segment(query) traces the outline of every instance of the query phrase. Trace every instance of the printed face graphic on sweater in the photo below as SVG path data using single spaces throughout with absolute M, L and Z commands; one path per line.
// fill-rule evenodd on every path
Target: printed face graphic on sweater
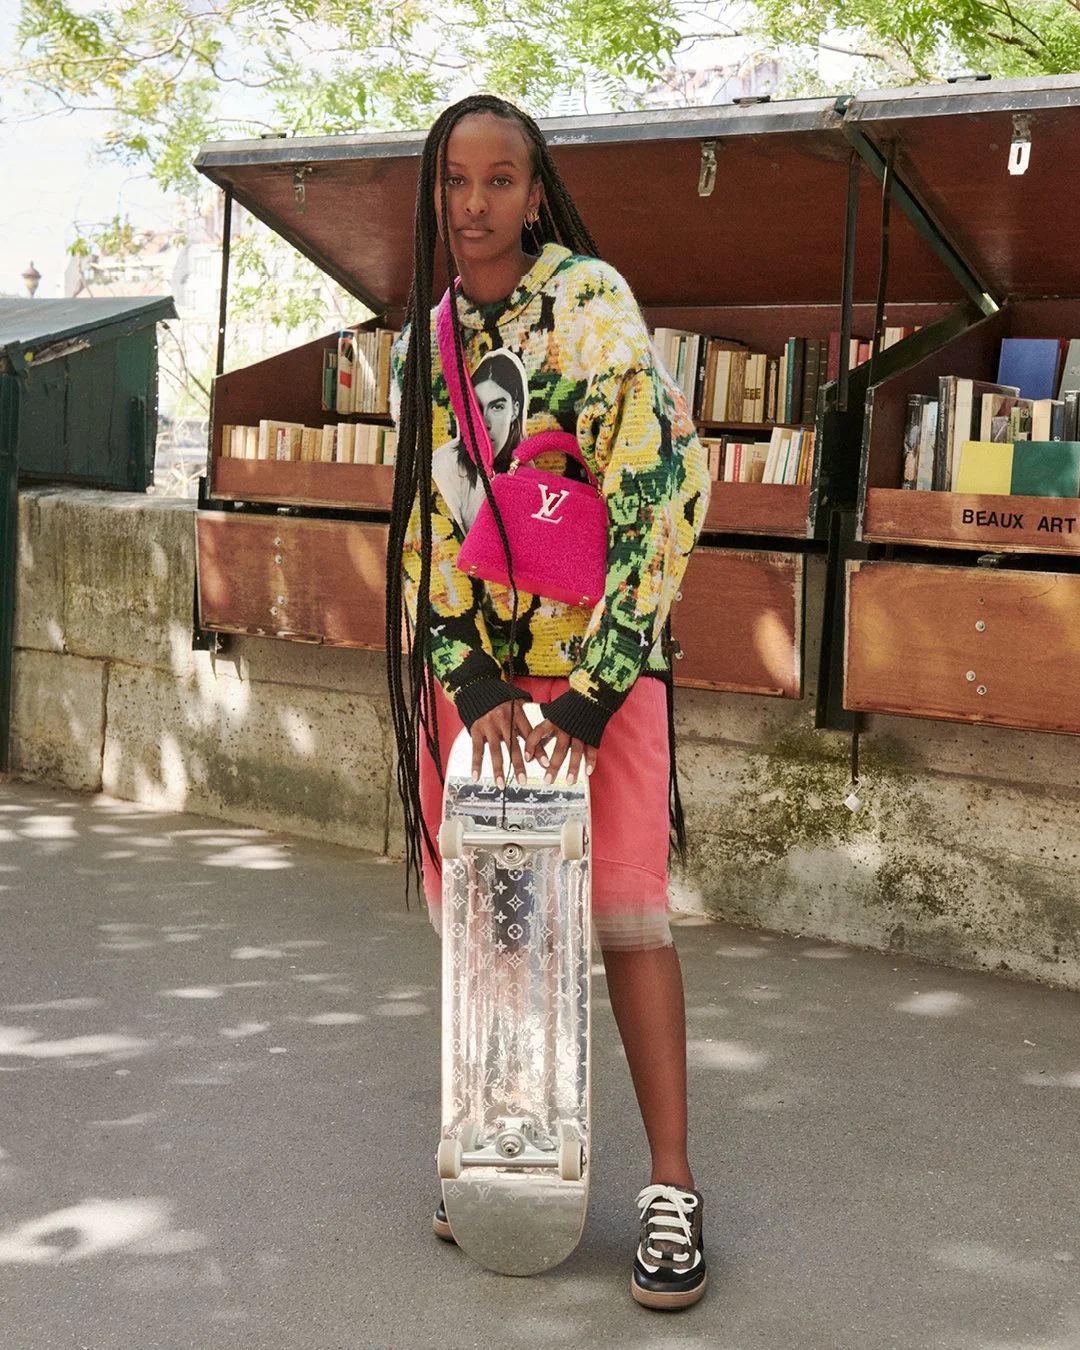
M 523 439 L 524 410 L 528 403 L 528 381 L 523 362 L 514 352 L 501 348 L 487 354 L 478 364 L 470 377 L 492 445 L 495 473 L 507 472 L 514 451 Z M 459 428 L 459 434 L 434 452 L 432 463 L 433 477 L 455 521 L 464 533 L 472 524 L 485 495 L 464 430 Z

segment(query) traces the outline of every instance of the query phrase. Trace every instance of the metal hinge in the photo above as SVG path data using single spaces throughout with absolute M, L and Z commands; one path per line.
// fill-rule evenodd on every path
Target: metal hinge
M 698 191 L 699 198 L 711 196 L 715 187 L 717 167 L 717 140 L 704 140 L 701 144 L 701 158 L 699 174 Z

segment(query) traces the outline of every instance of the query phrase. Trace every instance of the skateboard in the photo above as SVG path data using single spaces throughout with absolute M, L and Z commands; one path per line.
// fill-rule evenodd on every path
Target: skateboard
M 589 1186 L 591 951 L 588 782 L 582 770 L 576 785 L 566 781 L 566 763 L 553 784 L 543 783 L 545 770 L 535 762 L 527 765 L 527 784 L 515 783 L 507 756 L 505 790 L 497 787 L 487 754 L 480 781 L 472 781 L 472 740 L 466 730 L 456 738 L 447 767 L 439 845 L 443 861 L 442 962 L 442 1127 L 437 1159 L 447 1217 L 457 1244 L 484 1268 L 511 1275 L 533 1275 L 560 1263 L 576 1248 L 584 1224 Z M 543 718 L 538 704 L 525 705 L 532 726 Z

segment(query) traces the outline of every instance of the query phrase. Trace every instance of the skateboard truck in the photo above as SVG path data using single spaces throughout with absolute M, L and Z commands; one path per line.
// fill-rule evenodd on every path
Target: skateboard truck
M 485 1144 L 480 1130 L 474 1122 L 465 1122 L 457 1138 L 441 1139 L 438 1151 L 438 1168 L 440 1177 L 448 1180 L 457 1178 L 466 1167 L 480 1166 L 495 1167 L 501 1170 L 535 1168 L 557 1169 L 562 1180 L 580 1180 L 582 1173 L 583 1151 L 579 1133 L 572 1123 L 560 1122 L 558 1141 L 540 1137 L 532 1120 L 528 1118 L 506 1118 L 501 1120 L 490 1142 Z
M 519 866 L 524 859 L 524 851 L 545 848 L 556 848 L 565 862 L 584 858 L 585 842 L 584 822 L 578 819 L 565 821 L 559 828 L 550 830 L 507 829 L 478 827 L 469 818 L 457 817 L 443 822 L 439 832 L 439 847 L 443 859 L 459 859 L 466 848 L 477 847 L 499 851 L 501 862 L 507 866 Z

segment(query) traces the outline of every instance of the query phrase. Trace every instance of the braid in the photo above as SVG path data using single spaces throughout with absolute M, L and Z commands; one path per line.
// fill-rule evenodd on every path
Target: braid
M 442 193 L 442 219 L 446 221 L 446 159 L 449 136 L 459 119 L 484 112 L 518 122 L 529 145 L 533 175 L 544 187 L 538 222 L 522 229 L 522 245 L 526 252 L 539 252 L 547 242 L 558 242 L 577 254 L 598 257 L 597 246 L 583 222 L 535 121 L 512 105 L 491 95 L 474 95 L 443 111 L 428 133 L 422 154 L 415 215 L 413 278 L 406 310 L 409 338 L 402 382 L 397 455 L 387 551 L 386 653 L 390 708 L 397 753 L 397 784 L 403 807 L 407 852 L 407 893 L 413 877 L 421 887 L 423 847 L 435 858 L 436 846 L 423 819 L 419 786 L 421 735 L 436 764 L 441 766 L 435 698 L 436 682 L 430 659 L 430 634 L 426 616 L 430 605 L 432 484 L 432 364 L 430 332 L 435 251 L 438 235 L 434 198 L 437 184 Z M 417 622 L 414 632 L 404 613 L 403 561 L 412 511 L 419 510 L 420 572 L 416 589 Z M 477 470 L 497 524 L 509 570 L 511 550 L 484 465 Z M 462 388 L 467 378 L 460 321 L 456 304 L 451 306 L 455 356 Z M 512 603 L 510 651 L 515 654 L 519 596 L 511 575 Z M 447 237 L 445 244 L 448 289 L 455 285 L 457 269 Z M 469 399 L 465 402 L 465 415 L 472 443 L 476 443 Z

